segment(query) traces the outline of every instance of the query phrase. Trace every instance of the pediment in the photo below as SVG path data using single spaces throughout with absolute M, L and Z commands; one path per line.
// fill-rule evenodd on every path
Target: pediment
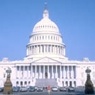
M 32 62 L 33 63 L 50 63 L 48 62 L 53 63 L 62 63 L 57 60 L 52 58 L 46 57 L 42 57 L 44 58 L 41 58 Z

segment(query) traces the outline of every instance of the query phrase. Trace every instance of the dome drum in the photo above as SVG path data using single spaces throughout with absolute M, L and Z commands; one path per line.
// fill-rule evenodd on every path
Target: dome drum
M 62 39 L 60 35 L 51 34 L 47 33 L 49 34 L 36 34 L 38 35 L 34 34 L 36 35 L 31 35 L 30 38 L 30 43 L 35 43 L 42 42 L 46 42 L 59 43 L 61 44 L 62 43 Z

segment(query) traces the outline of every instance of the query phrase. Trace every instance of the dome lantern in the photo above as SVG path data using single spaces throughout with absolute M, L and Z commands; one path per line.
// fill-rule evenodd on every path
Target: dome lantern
M 45 9 L 43 13 L 43 18 L 45 18 L 45 17 L 49 18 L 49 13 L 47 9 Z

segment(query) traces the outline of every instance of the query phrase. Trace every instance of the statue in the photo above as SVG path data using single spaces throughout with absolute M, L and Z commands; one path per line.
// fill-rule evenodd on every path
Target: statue
M 87 75 L 87 79 L 85 85 L 85 94 L 94 94 L 94 89 L 93 84 L 91 80 L 90 75 L 91 70 L 88 68 L 86 70 Z
M 4 84 L 4 89 L 3 94 L 12 94 L 12 84 L 10 80 L 10 75 L 11 77 L 10 73 L 11 75 L 11 69 L 8 67 L 7 71 L 6 69 L 7 76 L 6 80 Z

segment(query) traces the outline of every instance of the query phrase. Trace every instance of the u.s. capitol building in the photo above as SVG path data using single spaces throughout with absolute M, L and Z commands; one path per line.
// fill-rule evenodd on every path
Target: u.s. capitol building
M 74 87 L 79 86 L 84 86 L 86 79 L 86 75 L 85 71 L 88 67 L 91 71 L 91 78 L 94 85 L 95 87 L 95 61 L 89 61 L 89 59 L 88 58 L 84 58 L 82 61 L 70 60 L 66 57 L 66 51 L 65 53 L 66 47 L 63 41 L 62 40 L 62 36 L 58 27 L 49 17 L 49 13 L 47 9 L 44 9 L 43 13 L 43 17 L 34 27 L 32 33 L 29 38 L 29 42 L 26 47 L 26 56 L 23 60 L 11 61 L 6 58 L 3 58 L 1 62 L 0 60 L 0 86 L 4 87 L 4 83 L 6 79 L 7 73 L 6 75 L 6 71 L 9 67 L 11 70 L 11 79 L 13 86 L 44 86 L 48 85 L 55 86 L 70 86 Z

